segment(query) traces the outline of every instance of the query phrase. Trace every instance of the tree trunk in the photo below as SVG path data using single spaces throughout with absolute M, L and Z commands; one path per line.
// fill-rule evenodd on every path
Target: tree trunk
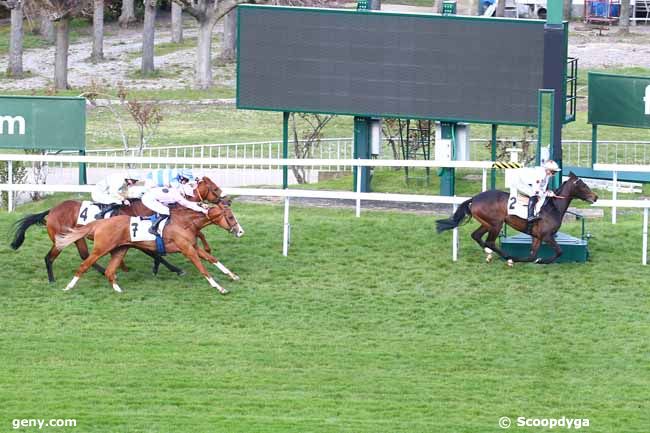
M 41 13 L 39 21 L 40 21 L 39 25 L 39 29 L 40 35 L 50 43 L 53 44 L 55 41 L 55 32 L 54 23 L 43 13 Z
M 141 72 L 143 76 L 154 72 L 154 39 L 155 29 L 156 7 L 156 0 L 145 0 L 144 2 L 145 8 L 143 33 L 142 56 L 142 67 Z
M 496 17 L 502 17 L 504 16 L 505 8 L 505 0 L 497 0 Z
M 222 47 L 221 60 L 227 63 L 235 62 L 236 58 L 236 40 L 237 18 L 237 13 L 236 8 L 230 11 L 224 18 L 224 27 Z
M 95 63 L 99 62 L 104 59 L 103 50 L 104 22 L 104 0 L 94 0 L 93 27 L 93 47 L 91 57 L 92 62 Z
M 6 72 L 9 77 L 21 78 L 23 75 L 23 6 L 21 2 L 11 9 L 11 26 L 10 47 L 8 67 Z
M 134 10 L 135 10 L 134 5 L 134 0 L 122 0 L 122 7 L 121 14 L 118 20 L 119 24 L 121 28 L 127 28 L 132 23 L 136 21 Z
M 433 13 L 441 14 L 442 12 L 442 0 L 434 0 L 433 3 Z
M 68 60 L 69 38 L 69 22 L 70 18 L 65 17 L 55 23 L 56 32 L 55 66 L 54 77 L 55 89 L 67 89 L 68 87 L 67 77 L 68 71 Z
M 172 1 L 171 21 L 172 33 L 172 43 L 183 43 L 183 34 L 182 11 L 182 7 L 177 3 Z
M 569 21 L 571 20 L 572 12 L 572 0 L 564 0 L 563 3 L 563 19 Z
M 197 55 L 195 77 L 195 87 L 199 89 L 209 89 L 212 85 L 212 75 L 211 52 L 212 33 L 215 23 L 211 19 L 199 20 L 198 40 L 197 45 Z
M 629 34 L 630 30 L 630 0 L 621 0 L 620 12 L 619 23 L 619 33 L 624 34 Z

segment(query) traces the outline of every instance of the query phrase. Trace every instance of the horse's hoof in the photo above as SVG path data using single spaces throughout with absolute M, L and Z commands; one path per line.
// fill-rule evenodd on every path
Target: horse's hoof
M 488 254 L 490 255 L 487 255 L 486 259 L 486 263 L 491 263 L 493 259 L 493 255 L 492 254 Z
M 514 266 L 514 261 L 512 259 L 508 259 L 507 262 L 507 266 L 511 268 Z
M 179 270 L 181 271 L 177 272 L 177 275 L 180 276 L 185 276 L 186 274 L 187 273 L 183 270 Z
M 112 286 L 112 287 L 116 292 L 121 293 L 123 292 L 119 285 L 115 283 Z
M 240 279 L 240 277 L 238 275 L 234 274 L 232 274 L 231 277 L 232 280 L 235 281 L 239 281 Z
M 228 291 L 228 290 L 224 288 L 225 289 L 220 289 L 219 292 L 220 294 L 225 296 L 226 295 L 230 293 L 230 291 Z

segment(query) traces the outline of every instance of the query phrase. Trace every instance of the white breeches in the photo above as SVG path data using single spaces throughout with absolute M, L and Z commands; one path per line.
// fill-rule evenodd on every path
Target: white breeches
M 166 215 L 170 214 L 169 208 L 158 201 L 149 194 L 145 193 L 141 199 L 142 204 L 151 210 L 159 214 Z
M 105 204 L 122 204 L 122 199 L 100 191 L 91 191 L 91 197 L 94 202 Z

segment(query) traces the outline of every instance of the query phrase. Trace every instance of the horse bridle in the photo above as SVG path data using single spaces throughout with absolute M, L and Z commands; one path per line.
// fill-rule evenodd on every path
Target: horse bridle
M 235 231 L 238 224 L 233 214 L 234 224 L 232 224 L 231 220 L 228 216 L 224 216 L 229 226 L 229 232 L 232 233 Z M 220 198 L 220 203 L 215 206 L 208 208 L 208 212 L 206 214 L 206 218 L 207 216 L 209 222 L 213 224 L 218 225 L 218 221 L 217 220 L 212 218 L 209 214 L 210 210 L 214 207 L 219 207 L 219 204 L 222 204 Z M 225 204 L 224 207 L 220 209 L 222 210 L 222 214 L 225 213 L 225 206 L 226 208 Z

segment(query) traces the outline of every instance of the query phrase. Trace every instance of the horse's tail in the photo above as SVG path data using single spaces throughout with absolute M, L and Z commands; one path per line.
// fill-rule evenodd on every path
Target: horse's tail
M 95 230 L 97 225 L 95 221 L 87 225 L 77 228 L 70 229 L 65 233 L 56 235 L 55 241 L 55 245 L 58 250 L 62 250 L 69 245 L 86 236 L 90 235 L 94 235 Z
M 28 215 L 23 218 L 19 219 L 13 226 L 14 236 L 13 240 L 10 245 L 12 249 L 16 250 L 24 243 L 25 237 L 25 233 L 28 228 L 35 224 L 46 225 L 45 217 L 49 214 L 50 210 L 48 210 L 41 213 Z
M 471 211 L 470 207 L 473 199 L 469 199 L 462 203 L 453 215 L 453 216 L 447 219 L 436 220 L 436 229 L 438 233 L 458 227 L 466 218 L 467 222 L 471 217 Z

